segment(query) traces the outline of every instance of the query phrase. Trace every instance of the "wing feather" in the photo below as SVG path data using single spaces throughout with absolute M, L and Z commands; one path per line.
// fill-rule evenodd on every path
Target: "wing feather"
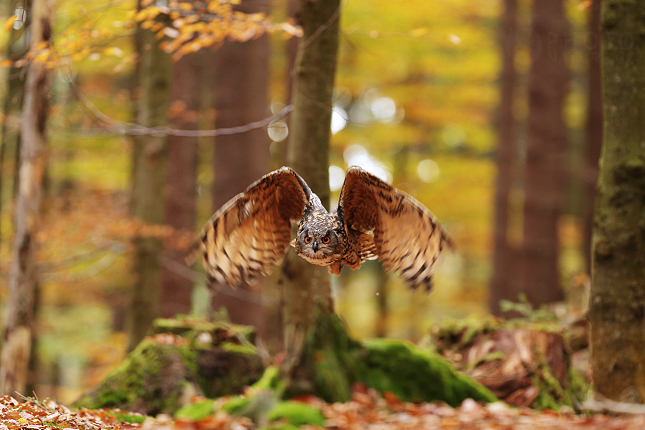
M 203 265 L 210 279 L 218 283 L 239 286 L 243 283 L 253 284 L 260 278 L 269 274 L 275 265 L 282 261 L 289 245 L 291 232 L 291 221 L 302 219 L 305 206 L 312 196 L 310 189 L 301 177 L 294 171 L 286 166 L 264 176 L 225 204 L 216 212 L 207 223 L 193 246 L 193 254 L 201 251 Z
M 394 188 L 380 179 L 358 167 L 354 166 L 348 170 L 342 190 L 339 203 L 347 226 L 362 233 L 373 232 L 375 253 L 382 262 L 387 271 L 399 271 L 408 284 L 415 289 L 421 286 L 429 291 L 432 287 L 431 277 L 437 257 L 444 248 L 452 246 L 450 239 L 432 213 L 415 199 L 403 192 Z

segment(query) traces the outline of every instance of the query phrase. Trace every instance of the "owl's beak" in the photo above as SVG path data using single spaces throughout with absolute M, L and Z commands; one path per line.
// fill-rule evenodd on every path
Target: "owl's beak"
M 316 252 L 317 252 L 319 248 L 318 243 L 317 241 L 314 241 L 312 247 L 315 253 Z

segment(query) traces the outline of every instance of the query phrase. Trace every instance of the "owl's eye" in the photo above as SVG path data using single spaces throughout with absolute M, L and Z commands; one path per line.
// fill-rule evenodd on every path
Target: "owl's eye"
M 304 240 L 305 243 L 308 244 L 312 241 L 312 237 L 310 236 L 306 236 Z
M 322 237 L 322 241 L 325 245 L 326 244 L 330 243 L 330 237 L 326 235 L 327 236 Z

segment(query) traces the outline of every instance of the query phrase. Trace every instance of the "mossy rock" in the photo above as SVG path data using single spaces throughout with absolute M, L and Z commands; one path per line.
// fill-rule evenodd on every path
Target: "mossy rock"
M 259 379 L 264 370 L 261 360 L 245 336 L 252 331 L 220 326 L 201 321 L 187 331 L 185 321 L 174 326 L 186 338 L 173 334 L 157 334 L 142 341 L 117 368 L 113 370 L 99 386 L 81 396 L 74 405 L 91 409 L 104 408 L 115 408 L 151 415 L 162 413 L 172 414 L 188 402 L 193 395 L 197 394 L 210 397 L 216 397 L 239 393 Z M 170 327 L 169 320 L 162 320 L 155 330 L 162 326 Z M 236 335 L 227 338 L 221 335 L 222 330 Z M 209 333 L 206 337 L 199 335 Z
M 436 350 L 453 361 L 455 365 L 489 388 L 497 397 L 514 406 L 524 406 L 539 409 L 551 408 L 556 409 L 562 406 L 574 406 L 579 403 L 586 394 L 586 387 L 584 381 L 571 364 L 569 347 L 563 336 L 563 328 L 552 322 L 533 321 L 516 319 L 508 321 L 501 319 L 488 319 L 483 321 L 465 321 L 445 323 L 441 326 L 433 328 L 434 346 Z
M 339 318 L 334 315 L 321 314 L 317 322 L 315 330 L 308 342 L 309 353 L 305 355 L 310 369 L 314 373 L 315 387 L 313 392 L 329 402 L 348 401 L 351 397 L 353 383 L 357 382 L 376 389 L 381 393 L 390 392 L 403 401 L 444 401 L 452 406 L 457 406 L 468 397 L 478 401 L 493 402 L 498 400 L 489 390 L 465 374 L 460 372 L 447 360 L 441 356 L 416 347 L 407 341 L 375 339 L 363 342 L 356 341 L 349 336 Z
M 149 415 L 164 413 L 172 413 L 192 396 L 200 391 L 195 363 L 196 355 L 187 345 L 161 344 L 147 338 L 115 369 L 107 377 L 100 385 L 82 396 L 75 402 L 75 406 L 92 409 L 105 408 L 117 408 Z
M 250 345 L 254 345 L 256 336 L 255 328 L 251 326 L 233 324 L 226 321 L 209 321 L 202 319 L 198 319 L 187 317 L 182 317 L 178 318 L 160 318 L 155 320 L 151 329 L 151 335 L 162 334 L 173 334 L 192 341 L 205 334 L 210 335 L 212 345 L 219 345 L 225 342 L 230 343 L 236 343 Z

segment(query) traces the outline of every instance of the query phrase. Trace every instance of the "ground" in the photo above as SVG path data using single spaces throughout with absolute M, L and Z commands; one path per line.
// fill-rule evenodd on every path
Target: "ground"
M 603 414 L 589 415 L 575 415 L 566 410 L 559 413 L 551 410 L 539 412 L 526 408 L 513 408 L 500 402 L 481 405 L 471 400 L 466 400 L 456 409 L 441 403 L 404 403 L 391 396 L 381 397 L 361 389 L 356 389 L 350 402 L 329 404 L 315 398 L 300 398 L 303 409 L 318 410 L 324 418 L 322 427 L 307 424 L 306 428 L 345 429 L 375 429 L 384 430 L 407 429 L 466 429 L 470 430 L 499 429 L 511 430 L 518 429 L 563 429 L 580 428 L 596 430 L 622 429 L 627 430 L 645 428 L 645 415 L 611 417 Z M 33 400 L 19 402 L 5 395 L 0 400 L 0 429 L 5 430 L 31 429 L 35 430 L 50 429 L 170 430 L 209 430 L 224 429 L 241 430 L 258 428 L 249 417 L 232 416 L 222 411 L 213 412 L 199 420 L 184 418 L 174 420 L 167 415 L 160 415 L 155 418 L 104 410 L 71 412 L 65 407 L 50 401 L 37 402 Z M 299 427 L 289 423 L 288 413 L 275 416 L 276 421 L 267 423 L 266 428 L 294 429 Z

